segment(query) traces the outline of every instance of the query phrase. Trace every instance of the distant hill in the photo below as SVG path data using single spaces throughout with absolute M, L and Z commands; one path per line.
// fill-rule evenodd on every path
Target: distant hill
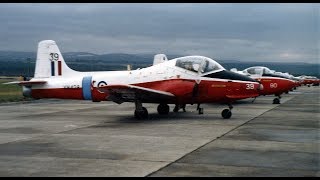
M 152 65 L 154 54 L 127 54 L 123 53 L 99 54 L 84 52 L 62 52 L 64 59 L 70 68 L 80 71 L 96 71 L 119 70 L 126 70 L 126 65 L 131 63 L 133 69 L 145 67 Z M 236 68 L 240 70 L 253 66 L 265 66 L 277 71 L 288 72 L 296 76 L 304 74 L 304 75 L 308 75 L 320 77 L 320 64 L 296 63 L 288 63 L 266 62 L 248 62 L 244 60 L 223 60 L 217 59 L 218 62 L 227 69 Z M 35 65 L 36 52 L 2 51 L 0 51 L 0 76 L 16 76 L 23 75 L 28 76 L 28 74 L 33 77 Z M 183 55 L 175 54 L 177 55 L 167 55 L 169 60 Z

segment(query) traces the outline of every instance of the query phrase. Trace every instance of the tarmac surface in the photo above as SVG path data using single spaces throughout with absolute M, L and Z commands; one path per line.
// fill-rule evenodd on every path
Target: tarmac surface
M 196 105 L 187 105 L 186 112 L 172 112 L 174 106 L 170 105 L 171 112 L 167 115 L 158 115 L 156 109 L 158 104 L 143 104 L 149 111 L 150 118 L 146 120 L 137 120 L 133 118 L 134 104 L 130 103 L 117 104 L 112 102 L 104 102 L 96 103 L 87 101 L 67 100 L 39 100 L 23 103 L 12 103 L 0 104 L 0 176 L 320 176 L 320 143 L 319 139 L 320 101 L 320 88 L 316 86 L 307 87 L 305 86 L 282 96 L 281 104 L 272 104 L 273 96 L 266 96 L 258 97 L 253 104 L 251 99 L 242 100 L 234 105 L 232 119 L 225 119 L 221 118 L 221 112 L 227 106 L 206 104 L 202 105 L 205 114 L 199 115 L 196 110 Z

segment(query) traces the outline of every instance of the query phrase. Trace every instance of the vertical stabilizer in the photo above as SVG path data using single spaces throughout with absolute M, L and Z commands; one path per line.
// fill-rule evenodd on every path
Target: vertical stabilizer
M 167 56 L 164 54 L 158 54 L 154 56 L 153 66 L 154 65 L 167 61 L 168 61 Z
M 36 63 L 34 78 L 42 78 L 55 77 L 71 75 L 77 72 L 71 69 L 67 66 L 59 49 L 55 41 L 51 40 L 46 40 L 39 42 L 38 47 Z

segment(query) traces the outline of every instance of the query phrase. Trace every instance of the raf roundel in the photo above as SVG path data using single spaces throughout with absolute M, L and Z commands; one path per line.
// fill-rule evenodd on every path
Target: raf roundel
M 100 87 L 106 86 L 108 84 L 104 81 L 100 81 L 97 86 Z

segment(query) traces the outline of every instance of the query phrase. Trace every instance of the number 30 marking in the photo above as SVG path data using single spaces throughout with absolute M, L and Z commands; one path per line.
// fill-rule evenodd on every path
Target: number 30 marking
M 254 84 L 246 84 L 246 89 L 254 89 Z

